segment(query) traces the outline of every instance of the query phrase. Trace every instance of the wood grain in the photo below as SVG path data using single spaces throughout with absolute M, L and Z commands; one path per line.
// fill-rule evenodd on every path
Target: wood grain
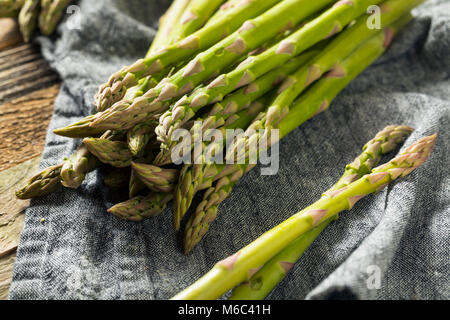
M 34 92 L 30 94 L 0 106 L 0 122 L 2 125 L 0 128 L 0 153 L 2 156 L 0 159 L 0 170 L 4 170 L 13 166 L 40 155 L 44 147 L 46 131 L 52 114 L 54 101 L 59 89 L 59 84 L 52 87 Z
M 23 212 L 28 206 L 30 202 L 16 199 L 14 192 L 27 181 L 29 177 L 38 171 L 40 160 L 40 156 L 44 147 L 46 131 L 52 114 L 54 101 L 59 90 L 58 78 L 41 55 L 38 47 L 28 44 L 24 44 L 18 31 L 17 24 L 13 19 L 0 19 L 0 166 L 0 300 L 7 299 L 15 257 L 24 218 Z

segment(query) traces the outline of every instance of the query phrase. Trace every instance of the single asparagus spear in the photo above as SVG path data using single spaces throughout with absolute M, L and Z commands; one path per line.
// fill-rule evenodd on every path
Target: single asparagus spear
M 233 255 L 219 262 L 205 275 L 192 285 L 171 299 L 216 299 L 241 282 L 245 281 L 273 257 L 296 239 L 344 210 L 350 210 L 358 200 L 372 193 L 379 191 L 391 182 L 410 173 L 423 163 L 429 156 L 434 146 L 437 135 L 434 135 L 420 139 L 408 148 L 404 152 L 387 163 L 374 169 L 371 174 L 366 175 L 335 193 L 332 197 L 323 197 L 313 204 L 299 212 L 266 233 Z
M 179 41 L 190 35 L 201 28 L 213 13 L 223 4 L 224 0 L 191 0 L 180 20 L 180 24 L 176 25 L 177 28 L 174 32 L 178 35 L 175 37 L 175 41 Z
M 264 299 L 285 276 L 308 248 L 333 219 L 329 219 L 301 236 L 280 252 L 263 266 L 263 268 L 254 274 L 249 281 L 242 284 L 233 289 L 231 300 L 259 300 Z M 407 138 L 414 129 L 406 126 L 388 126 L 381 131 L 363 147 L 363 152 L 353 162 L 346 166 L 344 173 L 335 185 L 321 196 L 324 197 L 329 197 L 339 190 L 347 186 L 351 183 L 370 173 L 374 166 L 378 164 L 382 155 L 392 151 Z
M 65 127 L 53 130 L 53 134 L 54 133 L 61 136 L 72 138 L 96 137 L 103 134 L 106 130 L 95 128 L 90 127 L 89 124 L 95 119 L 96 115 L 90 115 L 86 117 L 75 123 Z
M 25 186 L 16 192 L 16 197 L 23 200 L 43 196 L 52 192 L 56 190 L 61 185 L 60 181 L 60 173 L 62 164 L 60 164 L 55 166 L 51 166 L 45 169 L 31 178 L 30 179 Z
M 105 176 L 104 180 L 103 180 L 106 186 L 113 189 L 117 189 L 127 187 L 130 177 L 130 172 L 129 168 L 114 168 Z
M 192 0 L 174 0 L 169 8 L 165 14 L 160 18 L 159 23 L 159 27 L 158 31 L 153 40 L 148 52 L 146 56 L 149 56 L 153 53 L 167 45 L 172 43 L 175 36 L 173 31 L 175 26 L 178 24 L 181 17 L 186 8 Z
M 40 7 L 40 0 L 26 0 L 23 6 L 20 11 L 18 20 L 19 24 L 20 30 L 25 41 L 25 42 L 29 42 L 35 30 L 38 16 Z
M 118 72 L 112 75 L 108 82 L 101 86 L 96 96 L 95 104 L 98 110 L 105 110 L 113 103 L 119 101 L 125 93 L 128 87 L 135 85 L 139 79 L 146 76 L 155 74 L 177 63 L 190 57 L 197 52 L 204 50 L 215 44 L 220 40 L 224 33 L 232 32 L 238 29 L 243 22 L 260 14 L 280 0 L 261 0 L 257 1 L 246 1 L 232 9 L 214 24 L 199 30 L 185 39 L 167 46 L 165 49 L 158 52 L 138 61 L 132 65 L 124 68 Z
M 125 202 L 116 205 L 107 210 L 108 212 L 114 215 L 119 218 L 134 221 L 140 221 L 148 217 L 152 217 L 157 215 L 161 213 L 166 207 L 168 202 L 172 199 L 173 195 L 170 193 L 151 193 L 147 196 L 138 196 Z
M 166 145 L 172 145 L 171 137 L 172 133 L 195 115 L 198 110 L 211 103 L 222 100 L 224 96 L 237 88 L 243 87 L 269 71 L 281 65 L 320 41 L 330 37 L 338 32 L 353 20 L 366 12 L 368 6 L 381 2 L 383 0 L 353 0 L 351 1 L 339 1 L 334 6 L 276 45 L 255 57 L 251 57 L 233 71 L 218 77 L 206 87 L 194 91 L 189 97 L 178 102 L 160 118 L 160 124 L 157 129 L 158 139 Z M 204 68 L 204 64 L 200 64 L 200 70 Z M 309 15 L 315 12 L 308 12 Z M 309 3 L 318 3 L 314 1 Z
M 331 0 L 318 0 L 313 2 L 305 0 L 284 0 L 256 18 L 246 21 L 241 28 L 212 47 L 199 54 L 184 67 L 172 76 L 131 103 L 120 103 L 115 105 L 107 110 L 91 124 L 91 126 L 109 128 L 126 128 L 147 118 L 152 115 L 167 110 L 174 99 L 192 91 L 195 87 L 219 72 L 247 53 L 258 47 L 281 31 L 286 29 L 286 25 L 296 25 L 312 14 L 331 2 Z M 209 91 L 221 86 L 221 81 L 213 81 L 205 90 Z M 192 108 L 204 100 L 200 97 L 195 96 L 192 101 Z M 174 117 L 183 116 L 174 109 L 184 112 L 184 108 L 174 108 L 173 113 Z M 190 113 L 184 117 L 190 118 L 194 115 Z M 166 122 L 171 118 L 167 115 L 162 121 L 167 118 Z M 290 55 L 285 61 L 290 60 Z M 302 6 L 302 10 L 297 9 Z
M 61 18 L 64 12 L 67 7 L 73 0 L 41 0 L 41 11 L 39 17 L 39 27 L 42 34 L 48 35 L 52 34 Z
M 101 138 L 84 138 L 83 143 L 90 152 L 94 155 L 102 162 L 111 165 L 115 167 L 121 168 L 130 166 L 133 158 L 132 154 L 128 147 L 127 143 L 122 141 L 112 141 L 107 139 Z
M 179 170 L 175 169 L 171 169 L 161 168 L 153 165 L 145 164 L 141 163 L 131 162 L 132 169 L 139 179 L 150 189 L 157 192 L 163 192 L 168 193 L 173 192 L 175 185 L 179 175 Z
M 340 72 L 337 78 L 334 71 L 330 71 L 330 75 L 322 79 L 314 85 L 292 106 L 288 117 L 285 117 L 278 127 L 280 131 L 281 138 L 307 120 L 326 109 L 337 94 L 353 79 L 384 52 L 388 43 L 386 39 L 392 40 L 392 33 L 391 29 L 385 29 L 370 40 L 366 42 L 343 62 L 335 66 Z M 227 175 L 223 176 L 216 182 L 216 186 L 208 189 L 204 196 L 203 200 L 189 220 L 186 227 L 184 244 L 186 253 L 190 251 L 202 238 L 207 231 L 211 222 L 217 217 L 218 206 L 228 195 L 241 176 L 253 167 L 245 164 L 230 165 L 227 171 Z M 231 146 L 232 152 L 241 151 L 246 152 L 247 148 L 237 147 L 245 145 L 246 140 L 244 136 Z M 263 116 L 261 119 L 253 122 L 247 130 L 259 130 L 264 118 Z M 268 141 L 268 133 L 262 135 L 263 137 L 261 141 Z M 242 158 L 239 153 L 236 158 L 239 162 Z M 230 158 L 227 150 L 227 158 Z M 326 106 L 323 101 L 327 101 Z M 232 171 L 234 167 L 236 172 Z
M 127 135 L 127 139 L 128 147 L 131 152 L 133 156 L 139 156 L 142 152 L 151 139 L 155 137 L 155 133 L 154 130 L 156 126 L 156 121 L 151 121 L 138 124 L 128 131 Z
M 230 94 L 222 101 L 215 104 L 201 123 L 195 123 L 191 130 L 191 136 L 194 141 L 194 132 L 200 131 L 204 132 L 209 129 L 217 128 L 232 123 L 237 113 L 250 106 L 253 101 L 259 98 L 271 90 L 276 86 L 289 74 L 296 70 L 310 59 L 320 52 L 320 47 L 306 52 L 292 59 L 284 65 L 268 73 L 246 86 Z M 173 141 L 171 145 L 167 146 L 163 143 L 161 147 L 161 151 L 155 160 L 155 165 L 162 165 L 171 163 L 171 152 L 177 143 Z
M 99 165 L 99 161 L 94 157 L 84 145 L 81 145 L 73 155 L 66 159 L 63 163 L 60 174 L 61 180 L 62 185 L 66 187 L 75 189 L 79 187 L 84 180 L 87 173 L 92 171 L 96 169 Z

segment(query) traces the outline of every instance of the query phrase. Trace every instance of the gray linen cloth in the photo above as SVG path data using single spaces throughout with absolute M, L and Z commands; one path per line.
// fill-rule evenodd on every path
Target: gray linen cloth
M 90 173 L 79 190 L 63 189 L 44 198 L 34 200 L 26 213 L 25 226 L 21 236 L 10 295 L 10 299 L 167 299 L 192 283 L 219 261 L 255 239 L 264 232 L 314 201 L 339 178 L 344 168 L 360 151 L 362 145 L 387 124 L 411 125 L 416 129 L 405 145 L 436 131 L 439 135 L 434 152 L 423 167 L 379 193 L 361 200 L 351 212 L 342 213 L 338 221 L 332 223 L 309 249 L 282 283 L 269 295 L 269 299 L 311 299 L 344 298 L 375 299 L 450 299 L 450 169 L 450 0 L 430 0 L 416 11 L 417 18 L 401 33 L 387 53 L 354 81 L 336 98 L 329 110 L 302 125 L 280 143 L 280 170 L 276 176 L 261 176 L 258 167 L 243 178 L 220 208 L 220 213 L 204 240 L 187 257 L 181 251 L 181 238 L 172 228 L 171 207 L 159 216 L 140 223 L 122 221 L 108 214 L 105 209 L 124 195 L 111 193 L 102 185 L 101 172 Z M 64 80 L 47 136 L 42 167 L 56 164 L 75 149 L 79 142 L 56 136 L 50 130 L 74 122 L 92 111 L 93 97 L 98 87 L 111 73 L 143 56 L 154 34 L 158 18 L 167 7 L 170 1 L 107 0 L 97 1 L 80 1 L 80 20 L 74 22 L 72 17 L 60 26 L 54 40 L 39 38 L 43 53 Z

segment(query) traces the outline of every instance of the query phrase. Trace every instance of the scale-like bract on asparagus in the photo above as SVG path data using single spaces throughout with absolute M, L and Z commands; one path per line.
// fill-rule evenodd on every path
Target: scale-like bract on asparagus
M 143 59 L 139 60 L 134 64 L 121 70 L 115 74 L 111 76 L 108 82 L 101 86 L 96 96 L 95 103 L 98 110 L 104 110 L 114 103 L 120 100 L 126 92 L 127 88 L 136 84 L 138 80 L 146 76 L 155 74 L 177 63 L 190 57 L 196 53 L 206 49 L 218 42 L 223 36 L 234 31 L 241 26 L 243 22 L 260 14 L 281 0 L 243 0 L 213 24 L 199 30 L 181 41 L 174 43 Z
M 94 127 L 113 128 L 127 128 L 152 116 L 167 110 L 174 99 L 190 92 L 197 86 L 217 74 L 244 55 L 278 34 L 288 26 L 297 24 L 332 1 L 328 0 L 319 0 L 312 2 L 305 0 L 285 0 L 259 16 L 244 23 L 240 29 L 207 50 L 200 53 L 183 68 L 154 88 L 150 90 L 141 97 L 129 102 L 125 101 L 116 104 L 107 110 L 90 125 Z M 213 82 L 211 86 L 216 87 L 219 83 Z M 195 104 L 201 101 L 197 99 L 192 102 Z M 170 119 L 166 116 L 161 121 Z M 301 6 L 304 10 L 296 10 Z M 182 115 L 174 112 L 174 116 Z M 162 128 L 159 132 L 163 134 Z
M 281 138 L 312 117 L 327 109 L 329 104 L 340 91 L 353 79 L 385 51 L 387 44 L 386 39 L 392 40 L 392 29 L 385 29 L 377 34 L 374 38 L 364 43 L 342 63 L 335 66 L 340 72 L 338 77 L 333 70 L 327 76 L 316 83 L 294 103 L 290 110 L 289 117 L 285 117 L 278 127 L 280 131 Z M 248 169 L 246 165 L 237 164 L 228 166 L 229 173 L 217 181 L 215 186 L 207 190 L 202 201 L 194 213 L 189 219 L 185 232 L 185 252 L 189 252 L 200 241 L 207 231 L 211 222 L 217 216 L 219 204 L 226 199 L 233 187 Z M 253 143 L 247 141 L 246 137 L 242 135 L 227 151 L 227 159 L 231 158 L 228 153 L 237 153 L 235 159 L 240 160 L 249 154 L 239 154 L 250 149 L 235 147 Z M 251 123 L 246 132 L 254 132 L 263 129 L 264 117 Z M 270 141 L 269 134 L 270 130 L 266 130 L 262 137 L 263 141 Z
M 52 34 L 61 18 L 64 13 L 64 11 L 67 7 L 73 0 L 41 0 L 41 11 L 39 15 L 39 27 L 42 34 L 47 35 Z
M 329 219 L 301 236 L 280 252 L 269 261 L 246 282 L 234 288 L 230 300 L 257 300 L 264 299 L 272 290 L 286 275 L 289 271 L 313 242 L 330 223 L 333 219 Z M 381 131 L 363 147 L 363 151 L 353 162 L 346 166 L 344 173 L 337 183 L 322 195 L 322 197 L 329 197 L 339 190 L 347 186 L 351 183 L 359 179 L 364 175 L 370 173 L 374 166 L 378 164 L 382 155 L 390 152 L 405 140 L 414 129 L 407 126 L 398 126 L 392 125 L 385 128 Z
M 147 196 L 138 196 L 125 202 L 120 203 L 108 209 L 108 212 L 122 219 L 133 221 L 140 221 L 146 218 L 155 216 L 159 214 L 166 208 L 167 204 L 173 197 L 172 193 L 151 193 Z
M 161 147 L 170 149 L 173 145 L 171 137 L 173 132 L 194 116 L 198 110 L 209 104 L 222 100 L 225 95 L 250 83 L 267 72 L 281 65 L 320 41 L 329 38 L 340 31 L 351 22 L 366 12 L 368 6 L 381 2 L 383 0 L 352 0 L 350 1 L 339 1 L 331 8 L 274 46 L 260 54 L 249 58 L 233 71 L 219 76 L 206 87 L 196 90 L 188 97 L 179 101 L 168 111 L 160 117 L 160 124 L 156 130 L 159 140 L 163 143 Z M 202 70 L 206 67 L 194 59 L 192 63 L 197 64 L 197 70 Z M 251 34 L 253 29 L 257 29 L 252 25 L 247 25 L 246 34 Z M 308 12 L 305 18 L 320 9 L 320 5 L 312 12 Z M 318 1 L 308 2 L 309 7 L 314 3 L 318 5 Z M 305 9 L 300 11 L 306 13 Z
M 18 19 L 20 30 L 25 41 L 25 42 L 29 42 L 36 28 L 37 22 L 40 6 L 40 0 L 26 0 L 23 6 L 20 11 Z
M 380 191 L 393 181 L 409 174 L 416 169 L 427 160 L 435 144 L 438 135 L 434 135 L 422 138 L 407 148 L 404 152 L 387 163 L 373 169 L 371 173 L 338 190 L 329 197 L 324 197 L 267 232 L 251 243 L 231 256 L 219 262 L 206 274 L 192 285 L 172 298 L 185 300 L 196 299 L 217 299 L 233 287 L 248 280 L 272 258 L 295 240 L 309 231 L 343 211 L 352 209 L 356 202 L 370 194 Z
M 63 162 L 60 174 L 61 179 L 61 183 L 64 187 L 77 189 L 85 179 L 86 174 L 94 170 L 99 166 L 99 162 L 89 151 L 84 145 L 81 145 L 74 154 L 73 154 Z
M 174 29 L 176 29 L 182 15 L 191 0 L 174 0 L 166 12 L 159 20 L 159 28 L 146 55 L 149 56 L 156 51 L 172 43 L 175 37 Z

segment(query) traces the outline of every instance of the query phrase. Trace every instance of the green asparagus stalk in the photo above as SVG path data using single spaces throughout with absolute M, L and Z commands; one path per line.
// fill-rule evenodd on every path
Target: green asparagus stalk
M 218 77 L 206 87 L 195 91 L 187 98 L 181 100 L 160 117 L 160 124 L 156 131 L 158 135 L 158 139 L 168 146 L 172 145 L 171 137 L 172 133 L 195 115 L 198 110 L 211 103 L 222 100 L 224 96 L 237 88 L 245 86 L 264 74 L 286 62 L 320 41 L 328 38 L 339 32 L 354 19 L 364 14 L 370 5 L 377 4 L 383 0 L 354 0 L 350 1 L 339 1 L 334 6 L 276 45 L 257 56 L 250 58 L 233 71 Z M 314 1 L 309 3 L 318 3 Z M 309 15 L 313 13 L 308 11 Z
M 85 146 L 81 145 L 73 155 L 68 158 L 64 161 L 62 166 L 60 175 L 61 179 L 61 184 L 66 187 L 75 189 L 79 187 L 85 178 L 86 174 L 94 170 L 98 167 L 99 163 L 97 159 L 93 156 Z
M 247 53 L 258 47 L 281 31 L 286 29 L 286 25 L 295 25 L 300 22 L 332 1 L 328 0 L 318 0 L 313 2 L 305 0 L 285 0 L 256 18 L 245 22 L 241 28 L 212 47 L 199 54 L 184 67 L 172 76 L 133 102 L 117 104 L 107 110 L 90 125 L 94 127 L 113 128 L 126 128 L 140 122 L 154 114 L 158 114 L 168 109 L 174 99 L 192 91 L 195 87 L 219 72 Z M 213 81 L 205 90 L 209 91 L 222 86 L 220 81 Z M 184 112 L 184 108 L 174 107 L 173 115 L 178 117 L 177 109 Z M 194 98 L 192 108 L 204 100 Z M 160 120 L 167 122 L 171 117 L 167 116 Z M 177 129 L 181 127 L 182 123 L 178 123 Z M 292 57 L 287 57 L 285 62 Z M 193 114 L 189 113 L 191 119 Z M 242 86 L 249 83 L 242 83 Z M 182 103 L 186 102 L 181 98 Z M 257 1 L 259 6 L 261 1 Z M 302 10 L 297 9 L 302 6 Z M 189 116 L 184 114 L 185 118 Z
M 174 190 L 176 181 L 177 181 L 179 174 L 179 170 L 175 169 L 171 169 L 161 168 L 153 165 L 145 164 L 141 163 L 131 162 L 132 169 L 139 179 L 150 189 L 157 192 L 171 193 Z
M 125 202 L 117 204 L 109 209 L 108 208 L 108 212 L 119 218 L 132 221 L 140 221 L 147 217 L 151 217 L 155 216 L 159 214 L 166 208 L 167 204 L 174 196 L 170 193 L 151 193 L 147 196 L 138 196 Z
M 25 41 L 25 42 L 29 42 L 35 30 L 40 7 L 40 0 L 26 0 L 23 6 L 20 11 L 18 19 L 20 30 Z
M 427 160 L 434 146 L 437 134 L 419 140 L 408 148 L 404 152 L 387 163 L 372 170 L 372 173 L 363 177 L 343 188 L 330 197 L 323 197 L 313 204 L 299 212 L 266 233 L 233 255 L 219 262 L 205 275 L 192 285 L 171 299 L 216 299 L 235 286 L 247 280 L 269 260 L 299 237 L 345 210 L 350 210 L 357 201 L 370 194 L 379 191 L 393 181 L 410 173 Z
M 90 152 L 102 162 L 111 165 L 115 167 L 121 168 L 130 166 L 133 158 L 132 154 L 128 147 L 127 143 L 122 141 L 112 141 L 107 139 L 101 138 L 84 138 L 83 143 Z
M 271 90 L 276 86 L 289 74 L 296 70 L 310 59 L 319 53 L 321 48 L 310 50 L 292 59 L 284 65 L 268 73 L 246 86 L 229 95 L 222 101 L 215 104 L 201 123 L 195 123 L 191 130 L 191 136 L 193 141 L 195 141 L 194 133 L 200 131 L 203 133 L 207 130 L 229 125 L 235 120 L 236 114 L 250 106 L 252 102 L 259 98 Z M 162 145 L 160 153 L 155 160 L 155 165 L 162 165 L 171 163 L 171 152 L 177 143 L 173 142 L 171 146 Z
M 89 125 L 95 117 L 95 115 L 90 115 L 86 117 L 75 123 L 65 127 L 53 130 L 53 134 L 54 133 L 61 136 L 72 138 L 96 137 L 103 134 L 106 130 L 90 127 Z
M 1 7 L 0 9 L 0 18 L 16 18 L 18 16 L 19 12 L 19 10 L 3 10 Z
M 146 122 L 138 124 L 128 131 L 127 135 L 127 139 L 128 147 L 131 152 L 133 156 L 137 156 L 141 155 L 147 145 L 152 138 L 156 136 L 154 130 L 156 126 L 154 121 L 149 121 L 151 122 Z
M 192 0 L 181 17 L 180 23 L 174 32 L 178 35 L 175 37 L 175 41 L 179 41 L 190 35 L 201 28 L 206 22 L 213 13 L 223 4 L 224 0 Z
M 320 234 L 334 219 L 329 219 L 301 236 L 295 240 L 263 266 L 263 268 L 254 274 L 249 281 L 242 284 L 233 289 L 231 300 L 259 300 L 264 299 L 285 276 L 308 248 Z M 390 152 L 403 142 L 414 129 L 406 126 L 388 126 L 381 131 L 363 147 L 363 153 L 358 156 L 353 162 L 346 166 L 344 173 L 337 183 L 330 189 L 321 196 L 327 198 L 365 175 L 370 173 L 374 166 L 378 164 L 382 155 Z
M 72 1 L 70 0 L 41 0 L 41 9 L 39 17 L 39 26 L 41 33 L 45 35 L 49 35 L 53 33 L 64 12 L 67 7 Z
M 43 196 L 48 194 L 54 191 L 61 186 L 60 180 L 60 175 L 62 164 L 60 164 L 55 166 L 51 166 L 45 169 L 31 178 L 30 179 L 25 186 L 16 192 L 16 197 L 23 200 Z
M 125 93 L 128 87 L 135 85 L 139 79 L 146 76 L 155 74 L 177 63 L 190 57 L 196 53 L 206 49 L 218 42 L 223 36 L 238 29 L 243 22 L 258 15 L 281 0 L 259 0 L 257 1 L 246 1 L 232 9 L 214 24 L 199 30 L 185 39 L 167 46 L 165 49 L 158 52 L 138 61 L 132 65 L 124 68 L 115 74 L 111 76 L 108 82 L 101 86 L 95 100 L 95 104 L 98 110 L 105 110 L 113 103 L 119 101 Z
M 130 178 L 130 170 L 127 168 L 113 168 L 105 177 L 103 181 L 106 186 L 113 189 L 118 189 L 126 187 L 128 187 L 128 183 Z
M 181 17 L 186 8 L 192 0 L 174 0 L 169 8 L 165 14 L 160 18 L 159 23 L 159 27 L 158 31 L 153 40 L 148 52 L 146 56 L 149 56 L 155 52 L 163 47 L 172 43 L 175 37 L 174 31 L 174 27 L 178 24 Z
M 337 94 L 353 79 L 383 53 L 389 43 L 387 39 L 392 40 L 392 29 L 389 28 L 379 33 L 370 40 L 366 42 L 358 49 L 340 64 L 336 64 L 335 68 L 339 71 L 339 76 L 335 76 L 336 73 L 332 70 L 329 75 L 317 82 L 294 103 L 290 110 L 289 117 L 285 117 L 278 126 L 280 138 L 281 138 L 312 117 L 326 109 Z M 227 169 L 227 175 L 223 176 L 216 182 L 216 186 L 206 190 L 203 200 L 189 220 L 186 227 L 184 244 L 186 253 L 190 252 L 195 245 L 199 242 L 207 231 L 211 222 L 217 217 L 218 206 L 228 195 L 231 191 L 233 187 L 244 173 L 252 168 L 246 164 L 236 164 Z M 263 116 L 261 119 L 253 122 L 247 130 L 259 130 L 264 119 Z M 245 145 L 246 140 L 244 136 L 234 144 L 235 147 Z M 268 133 L 261 135 L 266 138 L 261 141 L 268 141 Z M 235 149 L 232 145 L 230 149 L 235 153 Z M 238 148 L 245 152 L 248 148 Z M 237 160 L 239 161 L 242 157 L 238 154 Z M 230 157 L 227 152 L 228 161 Z

